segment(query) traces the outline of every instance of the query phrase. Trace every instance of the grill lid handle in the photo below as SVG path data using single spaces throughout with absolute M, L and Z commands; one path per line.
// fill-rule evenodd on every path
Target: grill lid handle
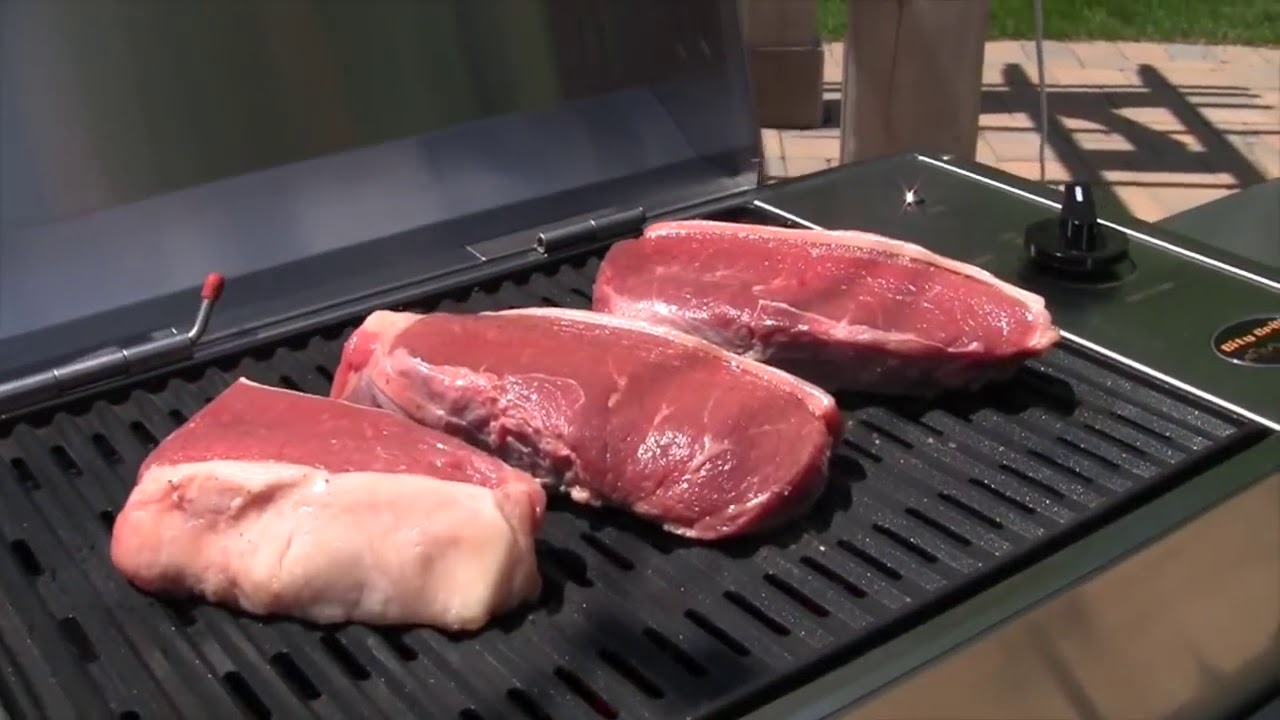
M 0 383 L 0 419 L 16 412 L 107 380 L 139 374 L 190 359 L 197 344 L 206 331 L 215 306 L 221 297 L 225 283 L 222 274 L 214 272 L 206 277 L 201 290 L 201 304 L 191 327 L 185 334 L 171 327 L 156 333 L 152 339 L 124 347 L 108 347 L 53 368 Z

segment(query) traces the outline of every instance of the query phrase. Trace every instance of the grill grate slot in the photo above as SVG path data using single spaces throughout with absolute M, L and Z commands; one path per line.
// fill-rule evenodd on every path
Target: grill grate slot
M 968 478 L 968 482 L 984 492 L 1016 509 L 1026 515 L 1032 515 L 1036 514 L 1035 508 L 1019 499 L 988 482 L 977 478 Z
M 135 438 L 143 447 L 148 452 L 154 449 L 158 443 L 156 436 L 144 425 L 141 422 L 135 421 L 129 424 L 129 429 Z
M 39 490 L 42 486 L 26 461 L 20 458 L 15 458 L 10 461 L 10 465 L 20 484 L 25 490 L 32 491 Z
M 371 676 L 369 670 L 353 652 L 345 645 L 341 639 L 331 633 L 326 633 L 321 636 L 321 645 L 329 656 L 346 672 L 348 676 L 357 681 L 368 680 Z
M 1101 522 L 1187 479 L 1187 469 L 1246 446 L 1259 430 L 1072 348 L 1057 349 L 1010 380 L 984 392 L 925 401 L 840 397 L 848 431 L 831 456 L 831 486 L 811 518 L 771 539 L 707 546 L 682 540 L 619 513 L 552 500 L 537 551 L 546 589 L 536 608 L 506 616 L 482 633 L 456 637 L 421 629 L 318 628 L 304 623 L 246 617 L 204 604 L 150 599 L 125 583 L 109 564 L 109 535 L 146 452 L 238 377 L 324 394 L 351 326 L 184 371 L 183 375 L 72 407 L 38 424 L 0 425 L 0 534 L 10 545 L 0 600 L 33 640 L 3 647 L 24 667 L 48 669 L 38 686 L 81 714 L 150 719 L 194 715 L 268 717 L 328 716 L 578 719 L 625 717 L 652 720 L 733 714 L 729 709 L 857 651 L 979 590 Z M 587 308 L 598 258 L 581 258 L 544 272 L 531 272 L 420 306 L 462 312 L 545 303 Z
M 926 562 L 932 564 L 938 562 L 939 558 L 914 540 L 903 535 L 891 528 L 877 523 L 872 526 L 873 530 L 889 539 Z
M 904 511 L 908 515 L 923 523 L 932 529 L 950 539 L 954 542 L 964 547 L 972 546 L 972 541 L 949 527 L 943 523 L 932 518 L 917 508 L 909 507 Z
M 903 579 L 903 574 L 889 564 L 845 539 L 839 539 L 836 546 L 865 563 L 890 580 L 899 581 Z
M 871 430 L 875 439 L 878 440 L 882 439 L 887 440 L 900 447 L 907 450 L 911 450 L 915 445 L 891 431 L 872 421 L 867 419 L 859 419 L 858 422 Z
M 93 433 L 91 441 L 95 449 L 108 464 L 113 466 L 122 463 L 123 459 L 119 452 L 106 436 L 100 433 Z
M 386 629 L 379 629 L 377 632 L 400 659 L 406 662 L 411 662 L 417 660 L 420 656 L 417 650 L 405 640 L 404 633 Z
M 830 611 L 818 602 L 790 583 L 771 573 L 765 573 L 764 578 L 765 582 L 776 589 L 804 609 L 817 617 L 824 618 L 830 616 Z
M 512 705 L 530 720 L 556 720 L 545 711 L 530 694 L 520 688 L 510 688 L 505 695 Z
M 1092 482 L 1090 475 L 1074 465 L 1059 459 L 1039 450 L 1031 450 L 1027 453 L 1041 462 L 1062 472 L 1083 483 L 1088 484 Z M 1051 494 L 1061 497 L 1067 496 L 1062 491 L 1051 486 L 1045 488 L 1043 481 L 1024 475 L 1023 479 L 1033 482 Z
M 856 584 L 820 561 L 810 556 L 806 555 L 800 558 L 800 563 L 814 572 L 819 576 L 835 585 L 850 595 L 858 599 L 868 598 L 868 593 Z
M 636 567 L 631 560 L 596 535 L 589 533 L 583 533 L 579 535 L 585 544 L 601 556 L 620 569 L 627 571 L 632 571 Z
M 1165 423 L 1152 423 L 1150 426 L 1119 411 L 1111 411 L 1110 415 L 1116 420 L 1142 435 L 1162 441 L 1175 441 L 1174 433 L 1160 430 L 1159 426 L 1170 427 Z M 1193 436 L 1190 441 L 1185 441 L 1188 434 L 1180 434 L 1179 440 L 1183 440 L 1188 445 L 1194 448 L 1202 446 L 1203 442 Z
M 322 694 L 306 673 L 287 652 L 280 651 L 273 654 L 270 659 L 270 663 L 273 668 L 290 687 L 304 700 L 311 701 L 321 698 Z
M 19 539 L 10 542 L 10 549 L 22 570 L 30 577 L 38 577 L 44 574 L 44 568 L 31 547 L 25 540 Z
M 996 530 L 1000 530 L 1004 528 L 1004 524 L 1000 520 L 973 506 L 953 494 L 945 492 L 940 492 L 936 495 L 944 502 L 971 517 L 983 523 Z
M 690 609 L 685 611 L 684 616 L 697 627 L 709 636 L 719 642 L 735 654 L 741 657 L 746 657 L 751 655 L 750 649 L 744 644 L 731 635 L 725 630 L 698 611 Z
M 332 383 L 334 376 L 327 366 L 320 365 L 316 365 L 314 369 L 322 381 L 326 384 Z
M 85 664 L 96 662 L 100 657 L 96 647 L 85 631 L 79 620 L 74 617 L 64 617 L 58 621 L 57 626 L 64 640 L 74 649 L 79 660 Z
M 540 563 L 544 568 L 560 578 L 582 588 L 591 588 L 595 584 L 588 574 L 588 567 L 583 557 L 571 549 L 555 546 L 540 538 L 536 543 L 536 550 Z
M 1000 463 L 997 468 L 1014 476 L 1020 480 L 1059 500 L 1069 498 L 1068 494 L 1059 488 L 1007 463 Z M 1057 464 L 1035 451 L 1030 451 L 1032 456 L 1050 463 L 1056 466 Z M 1068 468 L 1061 469 L 1071 472 L 1075 472 Z
M 600 717 L 611 720 L 618 717 L 618 712 L 606 699 L 597 692 L 580 677 L 562 666 L 557 666 L 554 671 L 554 675 L 562 682 L 580 699 Z
M 837 451 L 830 458 L 829 465 L 831 472 L 838 473 L 842 477 L 848 477 L 855 478 L 866 474 L 861 465 L 857 460 Z M 873 461 L 880 462 L 880 458 L 876 456 Z
M 193 626 L 197 621 L 196 617 L 189 606 L 185 602 L 179 601 L 171 600 L 163 604 L 168 612 L 178 627 L 183 628 L 187 628 Z
M 1057 442 L 1065 446 L 1071 451 L 1083 453 L 1093 460 L 1114 469 L 1118 470 L 1124 467 L 1121 463 L 1099 452 L 1072 438 L 1060 436 L 1056 438 Z M 1087 481 L 1091 481 L 1089 477 L 1080 476 Z
M 642 631 L 642 635 L 661 651 L 692 676 L 699 678 L 706 676 L 707 672 L 705 667 L 676 643 L 652 627 L 647 627 Z
M 1177 454 L 1162 445 L 1154 443 L 1128 428 L 1102 420 L 1090 412 L 1082 417 L 1081 429 L 1097 440 L 1115 443 L 1127 451 L 1145 459 L 1155 460 L 1162 464 L 1177 461 Z
M 654 699 L 662 699 L 665 694 L 660 687 L 636 666 L 613 651 L 606 648 L 598 651 L 598 657 L 611 669 L 645 695 Z
M 245 678 L 239 672 L 232 670 L 223 674 L 222 680 L 240 707 L 248 716 L 257 720 L 269 720 L 272 716 L 271 710 Z
M 851 438 L 847 437 L 843 441 L 843 446 L 858 455 L 874 463 L 881 463 L 884 459 L 881 455 L 859 443 Z M 837 455 L 838 461 L 845 464 L 854 463 L 858 462 L 854 459 L 845 457 Z
M 736 591 L 728 590 L 723 592 L 723 597 L 734 606 L 769 630 L 776 635 L 783 636 L 789 635 L 791 631 L 785 624 L 768 613 Z

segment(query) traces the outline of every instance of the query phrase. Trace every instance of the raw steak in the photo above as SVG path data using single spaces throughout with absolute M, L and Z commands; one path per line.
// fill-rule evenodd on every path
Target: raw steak
M 166 594 L 190 594 L 261 615 L 290 615 L 311 621 L 427 625 L 454 631 L 477 629 L 493 617 L 535 598 L 542 587 L 533 548 L 545 506 L 545 491 L 529 476 L 457 440 L 389 413 L 257 384 L 240 379 L 166 439 L 143 462 L 137 484 L 115 522 L 110 555 L 119 571 L 142 590 Z
M 689 538 L 714 539 L 762 531 L 806 512 L 824 489 L 830 448 L 843 427 L 834 399 L 817 387 L 775 369 L 733 355 L 693 337 L 654 326 L 582 310 L 522 309 L 470 315 L 375 312 L 348 339 L 332 390 L 333 397 L 394 410 L 427 425 L 446 430 L 567 491 L 578 503 L 617 505 Z
M 1042 353 L 1060 338 L 1042 298 L 1004 282 L 981 269 L 940 256 L 915 245 L 864 232 L 800 230 L 708 221 L 654 223 L 638 238 L 616 243 L 604 258 L 595 282 L 593 309 L 614 315 L 657 323 L 698 336 L 735 353 L 779 367 L 833 391 L 845 390 L 927 396 L 946 389 L 971 388 L 1012 374 L 1025 359 Z

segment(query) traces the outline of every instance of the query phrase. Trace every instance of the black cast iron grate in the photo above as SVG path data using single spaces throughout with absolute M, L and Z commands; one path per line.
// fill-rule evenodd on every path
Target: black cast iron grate
M 0 430 L 0 701 L 18 717 L 353 717 L 358 715 L 473 720 L 620 717 L 666 719 L 721 716 L 740 710 L 982 589 L 1249 442 L 1258 429 L 1070 348 L 1055 351 L 1002 386 L 929 404 L 842 398 L 850 428 L 832 461 L 832 487 L 809 521 L 770 541 L 697 548 L 616 514 L 554 504 L 539 548 L 547 589 L 538 608 L 469 638 L 361 627 L 318 628 L 287 621 L 262 621 L 201 604 L 159 602 L 134 590 L 117 575 L 108 560 L 109 531 L 146 451 L 238 376 L 317 393 L 325 393 L 348 327 L 63 411 L 42 421 Z M 587 306 L 597 258 L 583 260 L 469 291 L 438 303 L 441 310 L 474 311 L 529 305 Z

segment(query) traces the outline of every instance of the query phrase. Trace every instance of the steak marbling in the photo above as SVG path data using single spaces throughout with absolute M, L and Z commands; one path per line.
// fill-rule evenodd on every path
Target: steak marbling
M 1048 349 L 1060 338 L 1042 298 L 1000 280 L 984 270 L 943 257 L 915 245 L 864 232 L 800 230 L 710 221 L 679 221 L 650 224 L 641 237 L 615 243 L 604 258 L 594 286 L 593 310 L 664 325 L 699 337 L 733 352 L 780 367 L 830 390 L 869 391 L 888 394 L 929 395 L 945 389 L 970 388 L 1011 374 L 1021 362 Z
M 620 506 L 686 537 L 715 539 L 765 530 L 807 511 L 825 488 L 827 459 L 843 423 L 833 398 L 817 387 L 767 366 L 736 356 L 695 338 L 652 325 L 581 310 L 524 309 L 475 314 L 375 312 L 348 338 L 330 396 L 393 410 L 434 428 L 446 430 L 569 492 L 577 502 Z

